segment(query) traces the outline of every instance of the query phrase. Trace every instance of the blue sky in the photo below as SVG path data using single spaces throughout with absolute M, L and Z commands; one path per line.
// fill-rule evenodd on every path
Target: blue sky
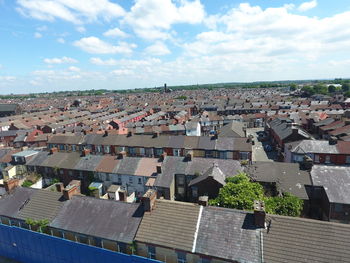
M 0 0 L 0 94 L 107 88 L 111 89 L 139 88 L 159 86 L 166 82 L 170 85 L 246 81 L 350 77 L 348 70 L 350 63 L 350 2 L 346 0 L 331 1 L 327 0 L 292 0 L 288 1 L 272 0 L 239 1 L 233 0 L 33 0 Z

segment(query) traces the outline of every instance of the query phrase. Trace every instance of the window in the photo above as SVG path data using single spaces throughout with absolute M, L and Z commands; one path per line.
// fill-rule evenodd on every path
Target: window
M 99 153 L 103 152 L 102 151 L 102 146 L 98 145 L 97 147 L 96 145 L 96 151 Z
M 159 156 L 163 154 L 163 149 L 161 148 L 155 148 L 155 156 Z
M 142 184 L 142 178 L 138 178 L 138 184 Z
M 350 164 L 350 156 L 346 156 L 346 163 L 349 164 Z
M 176 156 L 181 156 L 181 149 L 173 149 L 173 155 Z
M 184 187 L 178 187 L 178 191 L 177 191 L 179 195 L 184 195 L 185 193 Z
M 129 147 L 129 155 L 132 156 L 136 154 L 136 151 L 134 147 Z
M 104 148 L 104 152 L 106 153 L 110 153 L 110 146 L 109 145 L 105 145 Z
M 107 172 L 106 175 L 106 181 L 110 181 L 110 176 Z
M 214 156 L 214 151 L 208 150 L 209 151 L 205 151 L 205 157 L 208 158 L 213 158 Z
M 334 207 L 335 212 L 339 213 L 343 211 L 343 205 L 338 203 L 336 203 L 335 202 Z
M 330 156 L 328 155 L 326 155 L 325 159 L 325 163 L 328 164 L 331 162 Z
M 184 175 L 178 175 L 177 177 L 177 181 L 178 185 L 184 185 L 185 184 L 185 180 Z
M 59 149 L 62 150 L 66 149 L 65 148 L 65 145 L 59 145 Z
M 145 156 L 145 149 L 143 148 L 139 148 L 140 156 Z
M 156 250 L 154 246 L 148 246 L 148 258 L 152 259 L 156 259 Z
M 199 263 L 210 263 L 211 261 L 211 259 L 207 258 L 200 258 L 200 259 Z
M 314 158 L 315 163 L 319 163 L 320 161 L 320 156 L 317 154 L 315 154 L 315 160 Z
M 73 171 L 70 170 L 69 172 L 69 176 L 73 176 Z
M 193 186 L 192 189 L 192 196 L 195 198 L 199 197 L 198 196 L 198 188 L 195 186 Z
M 219 151 L 219 158 L 222 159 L 227 159 L 227 153 L 224 151 Z
M 72 151 L 76 151 L 76 146 L 74 145 L 72 145 Z
M 131 176 L 129 176 L 129 184 L 132 185 L 133 183 L 133 177 Z
M 122 179 L 121 175 L 118 175 L 118 183 L 121 184 L 122 184 Z
M 126 253 L 126 244 L 122 243 L 118 243 L 119 251 L 119 252 L 124 253 Z
M 64 172 L 61 168 L 59 171 L 62 176 L 64 173 Z
M 188 262 L 186 260 L 186 253 L 184 252 L 177 252 L 177 262 L 180 263 L 184 263 Z
M 240 159 L 243 160 L 248 160 L 249 158 L 249 153 L 247 152 L 240 152 Z

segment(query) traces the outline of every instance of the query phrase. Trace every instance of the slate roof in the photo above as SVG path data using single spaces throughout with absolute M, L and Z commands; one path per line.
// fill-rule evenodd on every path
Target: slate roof
M 0 200 L 0 215 L 6 216 L 9 217 L 16 217 L 21 208 L 25 203 L 37 190 L 36 190 L 32 188 L 26 188 L 18 187 L 10 194 L 5 194 Z
M 58 192 L 51 191 L 39 189 L 34 192 L 29 199 L 28 203 L 25 204 L 23 208 L 19 211 L 16 217 L 25 220 L 28 218 L 35 220 L 39 220 L 46 219 L 50 221 L 56 216 L 58 212 L 62 207 L 65 200 L 62 196 L 62 193 Z
M 175 148 L 179 148 L 211 150 L 243 151 L 247 151 L 251 152 L 252 148 L 251 144 L 247 142 L 245 138 L 240 138 L 220 137 L 216 139 L 212 137 L 204 136 L 184 136 L 180 135 L 172 136 L 163 135 L 155 137 L 151 135 L 132 135 L 132 136 L 112 134 L 105 136 L 98 134 L 88 134 L 83 137 L 79 136 L 76 137 L 71 135 L 57 135 L 50 138 L 48 142 L 50 144 L 71 144 L 94 145 L 111 145 L 131 147 L 141 147 L 164 148 L 170 147 Z
M 208 177 L 212 177 L 213 179 L 219 183 L 224 186 L 226 184 L 225 182 L 226 176 L 221 170 L 218 166 L 217 163 L 214 163 L 213 166 L 208 169 L 204 174 L 197 177 L 190 181 L 189 186 L 195 185 L 196 184 L 207 179 Z
M 188 161 L 183 157 L 167 156 L 161 165 L 162 173 L 158 174 L 157 178 L 155 182 L 155 186 L 162 187 L 170 187 L 175 175 L 176 174 L 193 175 L 197 173 L 203 174 L 209 170 L 215 163 L 224 174 L 227 177 L 233 176 L 239 172 L 242 168 L 239 161 L 233 160 L 229 160 L 210 158 L 194 158 L 190 161 Z
M 286 145 L 287 149 L 290 145 L 292 147 L 291 152 L 300 154 L 311 153 L 322 153 L 337 154 L 338 152 L 337 145 L 331 145 L 330 146 L 329 141 L 321 140 L 302 140 L 300 141 L 291 143 Z
M 246 167 L 246 171 L 254 181 L 261 182 L 265 182 L 276 183 L 277 190 L 284 192 L 288 192 L 302 199 L 307 200 L 308 196 L 306 192 L 305 185 L 311 185 L 311 179 L 309 173 L 305 171 L 300 170 L 298 163 L 267 162 L 254 162 Z
M 215 207 L 203 207 L 199 226 L 195 252 L 200 254 L 214 256 L 219 258 L 231 260 L 239 262 L 245 262 L 256 263 L 261 262 L 261 254 L 260 229 L 257 229 L 254 224 L 254 216 L 252 213 L 231 209 Z
M 18 104 L 0 104 L 0 112 L 9 112 L 16 111 L 16 110 L 18 106 Z
M 50 225 L 53 227 L 88 235 L 94 236 L 126 243 L 132 243 L 135 236 L 143 215 L 143 209 L 140 204 L 121 202 L 110 200 L 105 200 L 82 196 L 73 196 L 71 200 L 64 205 L 56 217 Z
M 197 223 L 200 209 L 198 205 L 189 203 L 179 202 L 164 200 L 156 200 L 154 210 L 145 213 L 136 236 L 136 241 L 182 250 L 187 251 L 192 251 Z
M 350 226 L 347 224 L 342 224 L 306 219 L 273 215 L 268 215 L 268 228 L 263 231 L 263 252 L 264 262 L 275 263 L 293 262 L 296 263 L 325 263 L 334 262 L 341 263 L 350 262 Z
M 350 204 L 350 167 L 330 166 L 314 165 L 311 171 L 313 185 L 318 186 L 323 186 L 328 198 L 330 203 Z
M 245 137 L 245 132 L 243 131 L 244 125 L 242 122 L 234 121 L 233 121 L 229 123 L 220 128 L 218 132 L 219 132 L 218 136 L 221 137 Z

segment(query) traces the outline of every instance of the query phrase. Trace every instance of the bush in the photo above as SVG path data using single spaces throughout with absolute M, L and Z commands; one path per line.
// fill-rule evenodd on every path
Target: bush
M 33 182 L 29 180 L 25 180 L 22 185 L 22 187 L 29 187 L 33 185 Z
M 229 208 L 233 208 L 243 210 L 254 210 L 254 200 L 261 200 L 265 201 L 266 213 L 289 216 L 300 216 L 303 208 L 303 200 L 289 193 L 284 193 L 282 197 L 269 197 L 265 196 L 263 187 L 259 183 L 251 182 L 246 173 L 240 173 L 235 176 L 226 179 L 226 185 L 220 189 L 218 196 L 215 199 L 209 200 L 209 204 L 211 205 Z
M 266 199 L 265 202 L 266 212 L 268 213 L 280 215 L 291 216 L 295 217 L 300 216 L 303 208 L 303 200 L 302 200 L 295 196 L 289 193 L 284 193 L 282 197 L 271 197 Z

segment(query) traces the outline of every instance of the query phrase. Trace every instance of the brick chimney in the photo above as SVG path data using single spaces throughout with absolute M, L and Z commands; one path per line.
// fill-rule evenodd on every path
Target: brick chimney
M 256 201 L 258 200 L 254 201 L 254 216 L 255 226 L 258 228 L 265 228 L 265 220 L 266 218 L 265 205 L 263 201 Z
M 157 191 L 153 189 L 150 189 L 142 196 L 141 201 L 142 204 L 145 212 L 151 212 L 153 210 L 154 206 L 157 196 Z
M 198 204 L 204 206 L 208 206 L 208 200 L 209 200 L 208 196 L 199 196 L 198 200 Z
M 4 186 L 7 193 L 9 193 L 19 185 L 19 179 L 10 179 L 6 181 L 4 181 Z
M 80 190 L 81 182 L 78 180 L 72 180 L 63 190 L 63 196 L 66 200 L 70 200 L 72 197 L 73 196 L 81 193 Z
M 193 151 L 192 151 L 186 154 L 186 161 L 192 161 L 193 159 Z
M 163 153 L 160 157 L 160 161 L 163 162 L 165 159 L 167 155 L 166 151 L 165 153 L 164 151 Z
M 58 152 L 58 148 L 56 147 L 54 147 L 50 149 L 50 154 L 52 154 L 56 152 Z
M 82 153 L 82 157 L 83 155 L 84 157 L 89 155 L 91 151 L 90 149 L 83 149 Z
M 118 153 L 118 157 L 116 158 L 120 159 L 124 159 L 126 156 L 126 151 L 122 151 Z
M 63 183 L 56 183 L 55 187 L 56 185 L 56 190 L 59 192 L 63 192 L 64 188 L 64 187 Z

